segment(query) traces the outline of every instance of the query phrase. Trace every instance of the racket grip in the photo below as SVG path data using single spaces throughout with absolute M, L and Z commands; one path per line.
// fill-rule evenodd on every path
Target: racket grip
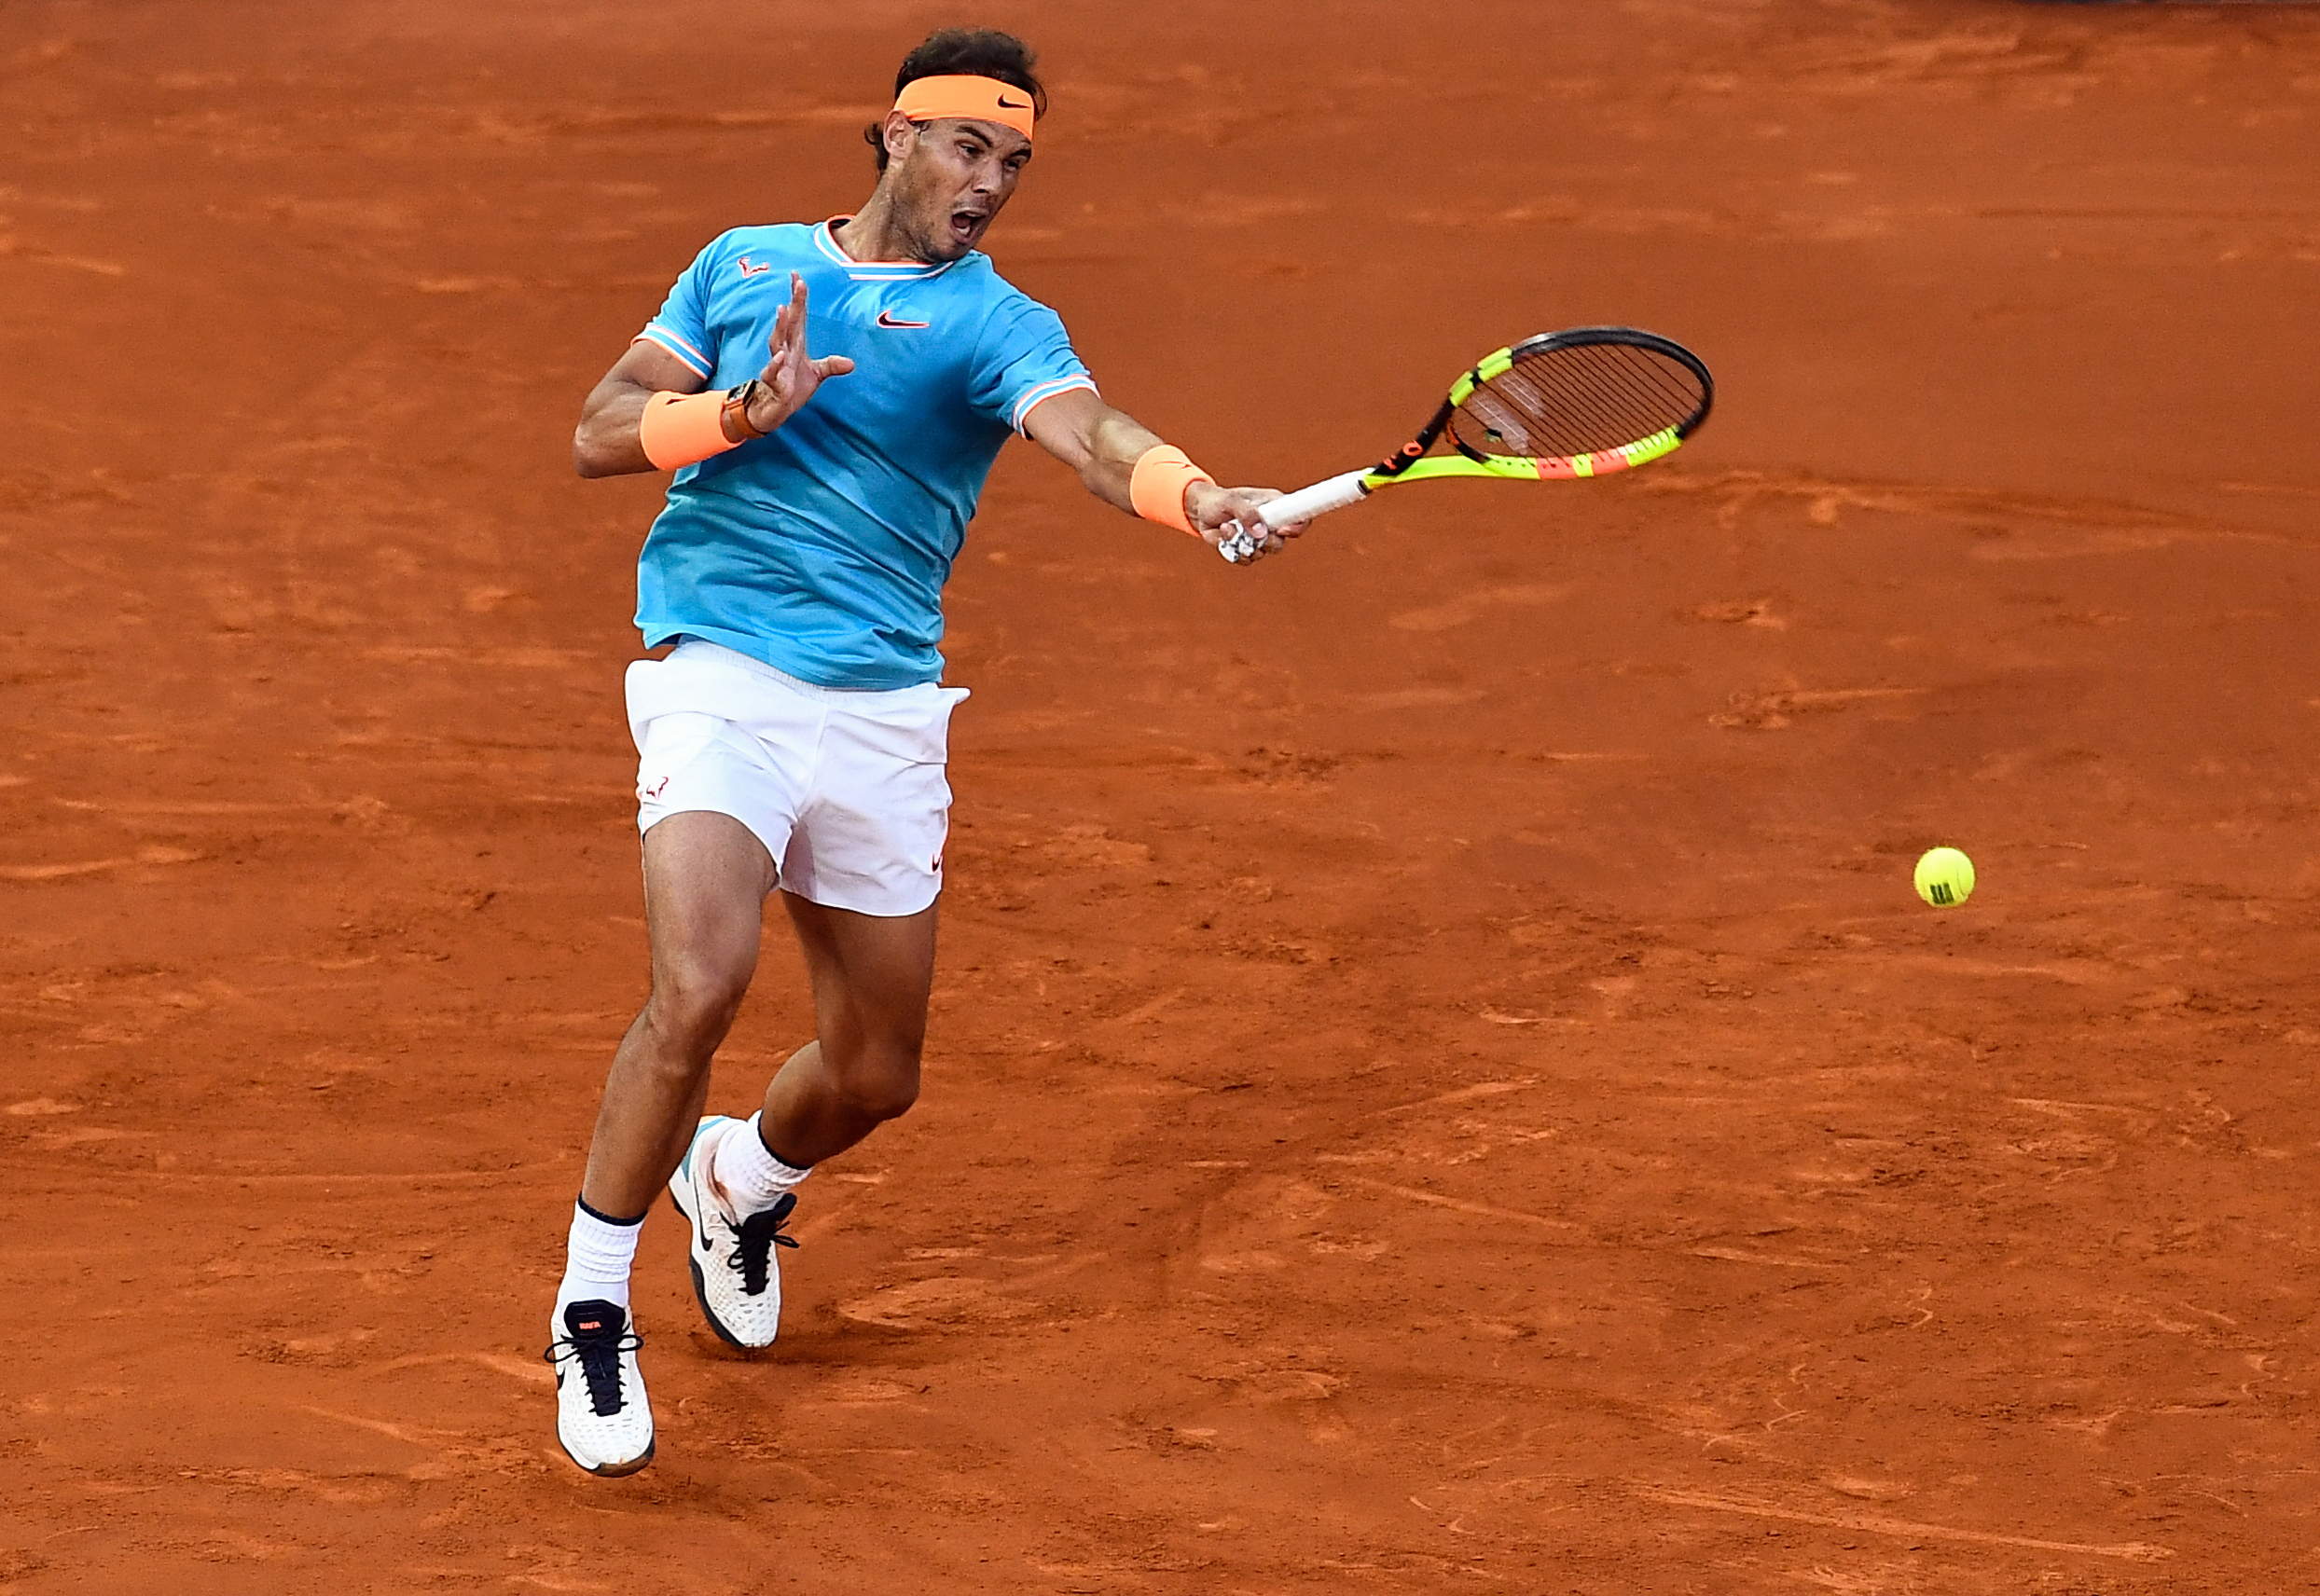
M 1267 527 L 1276 530 L 1357 503 L 1372 491 L 1364 483 L 1367 470 L 1357 470 L 1332 477 L 1264 504 L 1260 513 Z

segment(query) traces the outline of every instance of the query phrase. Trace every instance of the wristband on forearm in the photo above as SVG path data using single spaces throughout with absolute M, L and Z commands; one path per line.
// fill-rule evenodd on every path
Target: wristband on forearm
M 1185 509 L 1185 493 L 1193 482 L 1213 485 L 1215 478 L 1193 464 L 1181 449 L 1158 444 L 1139 457 L 1132 471 L 1130 488 L 1132 507 L 1139 517 L 1199 536 Z
M 704 461 L 738 447 L 739 441 L 727 435 L 723 418 L 728 404 L 728 392 L 717 391 L 688 394 L 659 391 L 648 398 L 640 424 L 640 441 L 649 461 L 657 468 L 671 471 Z

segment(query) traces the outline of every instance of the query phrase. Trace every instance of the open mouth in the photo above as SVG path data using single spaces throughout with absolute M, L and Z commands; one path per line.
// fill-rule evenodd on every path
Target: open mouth
M 973 244 L 988 221 L 987 214 L 977 212 L 961 210 L 952 213 L 949 219 L 950 229 L 955 241 L 963 244 Z

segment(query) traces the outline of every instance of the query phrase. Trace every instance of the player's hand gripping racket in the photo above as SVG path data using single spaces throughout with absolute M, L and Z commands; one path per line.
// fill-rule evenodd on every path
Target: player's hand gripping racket
M 1713 380 L 1702 360 L 1671 339 L 1632 328 L 1605 326 L 1539 335 L 1486 356 L 1454 384 L 1442 406 L 1412 441 L 1376 466 L 1346 473 L 1267 502 L 1261 513 L 1268 530 L 1296 524 L 1359 502 L 1379 488 L 1406 482 L 1464 476 L 1553 480 L 1596 476 L 1629 469 L 1670 454 L 1705 420 L 1713 402 Z M 1265 533 L 1242 528 L 1226 536 L 1219 550 L 1229 562 L 1243 563 L 1260 553 Z M 1445 437 L 1457 452 L 1429 456 L 1429 451 Z

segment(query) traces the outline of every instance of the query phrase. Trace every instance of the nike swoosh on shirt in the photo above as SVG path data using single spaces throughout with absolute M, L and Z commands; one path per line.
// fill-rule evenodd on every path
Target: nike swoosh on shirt
M 893 318 L 890 311 L 881 310 L 877 320 L 877 324 L 881 327 L 891 329 L 905 329 L 927 328 L 932 323 L 921 321 L 905 321 Z

